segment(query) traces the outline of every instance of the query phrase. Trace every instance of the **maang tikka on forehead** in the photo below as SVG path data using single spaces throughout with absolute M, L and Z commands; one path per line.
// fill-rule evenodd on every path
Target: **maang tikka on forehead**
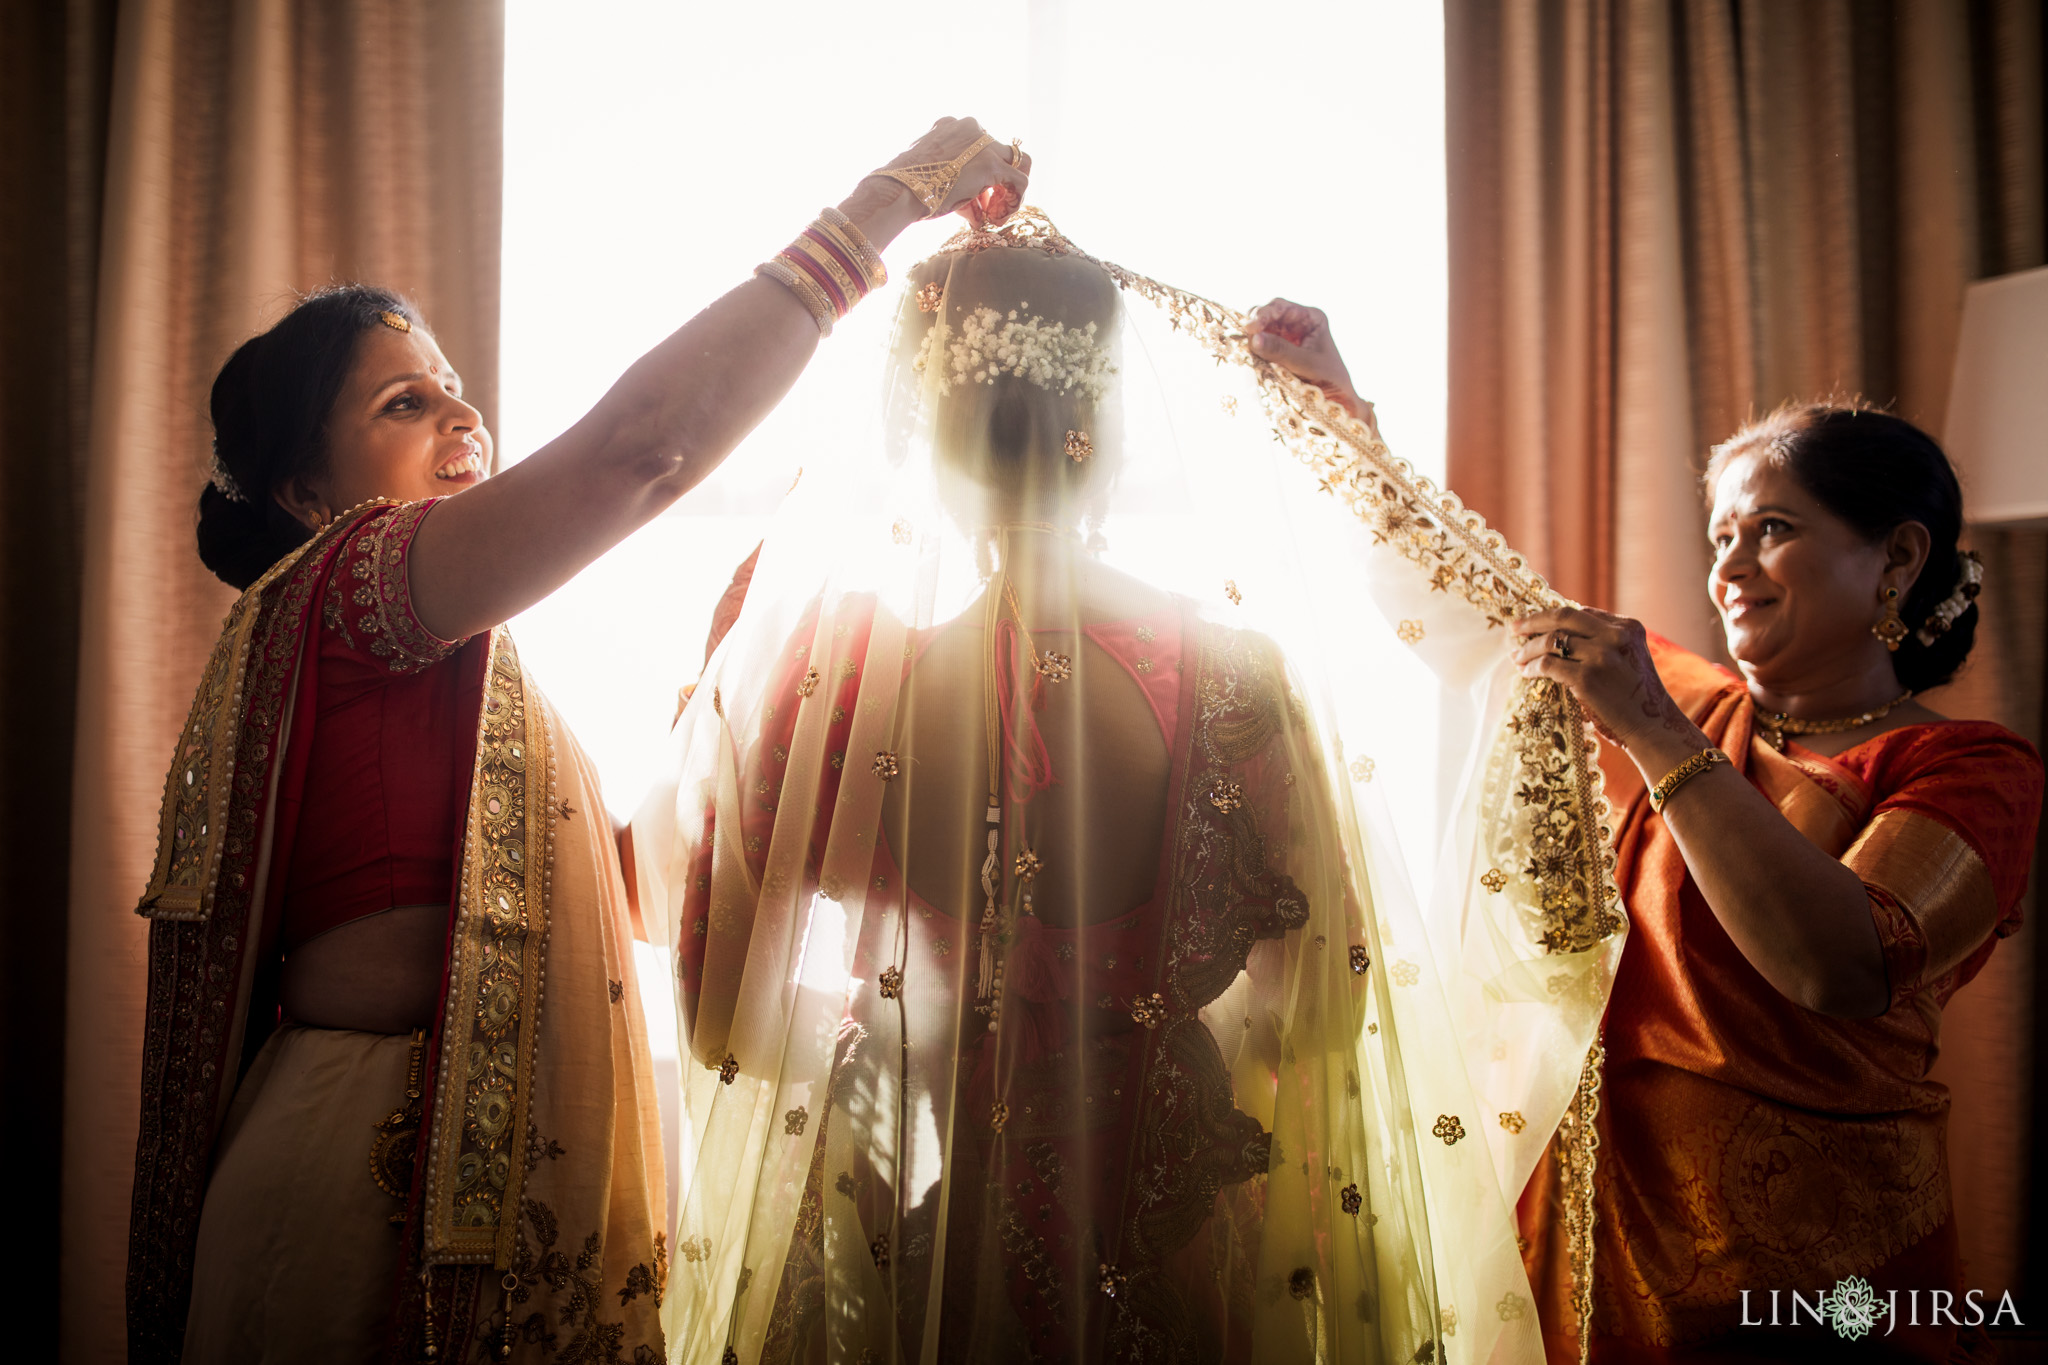
M 394 311 L 379 311 L 378 318 L 384 325 L 402 333 L 409 333 L 412 329 L 410 321 Z

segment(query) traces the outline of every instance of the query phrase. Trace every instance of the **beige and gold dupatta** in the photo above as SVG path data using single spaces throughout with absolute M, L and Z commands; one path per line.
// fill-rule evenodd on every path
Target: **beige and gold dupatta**
M 468 667 L 477 679 L 477 743 L 451 918 L 447 984 L 423 1093 L 363 1142 L 396 1140 L 401 1165 L 426 1171 L 407 1203 L 408 1273 L 395 1302 L 394 1358 L 414 1359 L 430 1338 L 444 1360 L 503 1345 L 511 1358 L 659 1358 L 657 1311 L 665 1277 L 659 1125 L 618 865 L 594 771 L 520 663 L 504 629 L 464 647 L 438 646 L 410 617 L 404 550 L 431 504 L 377 504 L 342 518 L 273 568 L 236 602 L 210 659 L 167 780 L 157 862 L 138 912 L 152 920 L 143 1099 L 129 1273 L 131 1356 L 138 1361 L 179 1357 L 197 1225 L 215 1138 L 246 1061 L 275 1024 L 275 944 L 281 870 L 271 866 L 279 783 L 317 637 L 315 611 L 346 582 L 396 667 Z M 362 1197 L 385 1199 L 365 1163 Z

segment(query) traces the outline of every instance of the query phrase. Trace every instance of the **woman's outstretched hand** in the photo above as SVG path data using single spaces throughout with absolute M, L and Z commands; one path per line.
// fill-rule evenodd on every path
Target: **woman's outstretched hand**
M 1515 640 L 1513 659 L 1525 677 L 1548 677 L 1565 685 L 1586 707 L 1604 736 L 1650 767 L 1671 759 L 1659 773 L 1707 745 L 1706 739 L 1666 690 L 1651 659 L 1644 627 L 1636 620 L 1594 609 L 1569 607 L 1538 612 L 1510 624 Z
M 1021 203 L 1029 182 L 1030 157 L 1009 145 L 991 141 L 962 165 L 939 207 L 928 215 L 934 218 L 956 212 L 976 226 L 1005 220 Z M 983 136 L 983 127 L 974 119 L 941 118 L 907 150 L 885 163 L 880 169 L 949 164 Z M 926 216 L 925 206 L 896 182 L 886 177 L 871 176 L 862 183 L 861 190 L 871 192 L 894 187 L 910 204 L 914 217 Z
M 1247 333 L 1254 353 L 1280 366 L 1318 389 L 1378 434 L 1372 404 L 1359 399 L 1341 355 L 1332 339 L 1327 318 L 1321 310 L 1277 298 L 1254 312 Z

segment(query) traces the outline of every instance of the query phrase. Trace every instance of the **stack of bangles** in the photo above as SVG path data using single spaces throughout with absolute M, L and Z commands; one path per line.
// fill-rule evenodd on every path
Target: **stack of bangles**
M 867 294 L 887 283 L 887 271 L 879 254 L 847 216 L 828 206 L 791 244 L 756 269 L 756 275 L 770 277 L 788 288 L 810 310 L 822 334 L 830 336 L 834 322 L 842 318 Z

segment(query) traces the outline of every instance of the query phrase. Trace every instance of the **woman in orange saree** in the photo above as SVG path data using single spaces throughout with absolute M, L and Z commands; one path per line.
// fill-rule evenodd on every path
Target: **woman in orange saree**
M 877 249 L 918 218 L 1016 202 L 1028 163 L 967 120 L 944 120 L 743 283 L 638 362 L 582 422 L 502 476 L 489 479 L 490 435 L 418 312 L 390 291 L 351 285 L 317 293 L 231 357 L 213 386 L 216 466 L 198 508 L 201 558 L 242 594 L 225 621 L 167 775 L 157 860 L 138 911 L 151 921 L 141 1108 L 127 1283 L 132 1361 L 661 1360 L 665 1257 L 659 1129 L 630 954 L 625 891 L 595 774 L 518 659 L 504 625 L 708 475 L 778 400 L 838 317 L 886 277 Z
M 1994 724 L 1944 719 L 1912 698 L 1951 677 L 1969 649 L 1981 568 L 1957 547 L 1961 499 L 1945 456 L 1922 432 L 1880 412 L 1817 407 L 1785 409 L 1718 446 L 1708 472 L 1715 563 L 1710 588 L 1741 678 L 1603 612 L 1542 612 L 1516 625 L 1524 671 L 1562 680 L 1599 716 L 1612 741 L 1603 763 L 1618 822 L 1618 880 L 1633 922 L 1603 1026 L 1606 1066 L 1593 1203 L 1595 1266 L 1591 1303 L 1573 1303 L 1555 1168 L 1544 1162 L 1522 1199 L 1522 1221 L 1551 1359 L 1712 1361 L 1840 1353 L 1914 1360 L 1960 1358 L 2000 1300 L 1965 1301 L 1948 1182 L 1946 1088 L 1929 1079 L 1943 1007 L 2016 928 L 2042 801 L 2041 761 L 2025 741 Z

